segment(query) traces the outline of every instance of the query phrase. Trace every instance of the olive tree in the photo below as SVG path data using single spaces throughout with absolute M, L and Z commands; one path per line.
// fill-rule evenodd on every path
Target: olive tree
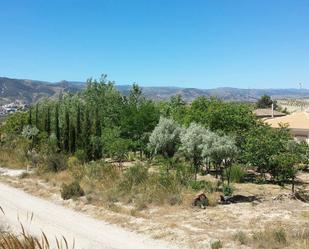
M 171 164 L 171 160 L 178 149 L 179 144 L 180 142 L 180 138 L 181 128 L 174 120 L 161 117 L 158 124 L 157 125 L 151 134 L 149 138 L 149 140 L 148 147 L 156 154 L 163 155 L 164 159 L 168 161 L 168 164 Z M 171 165 L 168 165 L 167 169 L 167 173 L 169 170 L 169 166 Z
M 181 149 L 192 161 L 195 171 L 195 179 L 196 181 L 198 171 L 202 162 L 203 157 L 203 153 L 202 153 L 205 146 L 205 138 L 206 138 L 209 131 L 200 125 L 199 125 L 195 123 L 191 123 L 189 127 L 186 129 L 184 129 L 182 133 L 180 138 L 181 142 Z
M 232 137 L 226 135 L 222 136 L 214 135 L 212 145 L 209 149 L 208 153 L 211 159 L 215 163 L 216 167 L 216 172 L 217 174 L 219 168 L 220 172 L 223 180 L 223 173 L 222 175 L 223 170 L 220 168 L 223 166 L 227 168 L 228 168 L 228 172 L 227 176 L 228 184 L 229 186 L 230 180 L 230 175 L 232 162 L 235 158 L 237 154 L 238 150 L 235 141 Z
M 180 127 L 174 120 L 161 117 L 158 124 L 150 135 L 149 142 L 148 146 L 153 149 L 155 154 L 160 154 L 167 158 L 170 158 L 174 156 L 175 152 L 176 152 L 180 141 L 180 137 L 181 129 Z

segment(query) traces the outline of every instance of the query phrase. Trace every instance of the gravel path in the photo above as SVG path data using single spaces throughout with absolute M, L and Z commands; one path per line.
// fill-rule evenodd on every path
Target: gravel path
M 16 231 L 20 231 L 20 223 L 22 223 L 26 230 L 33 235 L 40 235 L 42 230 L 47 235 L 51 242 L 55 241 L 55 237 L 61 238 L 61 235 L 65 237 L 72 246 L 75 239 L 75 249 L 149 249 L 178 248 L 164 241 L 155 240 L 140 234 L 133 233 L 123 229 L 123 228 L 100 221 L 83 214 L 64 207 L 30 195 L 20 190 L 8 186 L 4 184 L 0 183 L 0 204 L 6 215 L 0 214 L 2 224 L 4 220 Z

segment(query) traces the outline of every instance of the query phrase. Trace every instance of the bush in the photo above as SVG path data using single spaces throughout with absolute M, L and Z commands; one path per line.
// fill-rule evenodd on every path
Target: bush
M 196 191 L 203 190 L 206 192 L 211 193 L 215 192 L 217 188 L 216 184 L 213 183 L 208 181 L 202 180 L 200 181 L 191 181 L 190 184 L 191 188 Z
M 238 241 L 241 245 L 244 245 L 248 243 L 248 239 L 246 234 L 244 232 L 241 231 L 237 232 L 234 236 L 234 240 Z
M 47 156 L 45 159 L 45 165 L 48 171 L 57 172 L 58 172 L 67 168 L 67 158 L 62 154 L 58 154 L 54 153 L 54 154 L 47 155 Z
M 61 189 L 61 197 L 65 200 L 73 198 L 78 198 L 76 197 L 84 196 L 84 191 L 81 187 L 79 183 L 80 182 L 75 181 L 69 184 L 62 184 Z
M 102 161 L 98 162 L 92 162 L 86 165 L 85 167 L 86 173 L 85 173 L 87 177 L 91 180 L 97 180 L 104 184 L 105 185 L 116 181 L 119 177 L 119 171 L 118 171 L 116 166 L 111 164 L 108 164 Z
M 120 187 L 122 190 L 129 191 L 131 190 L 133 186 L 139 185 L 147 181 L 149 175 L 148 174 L 148 167 L 147 167 L 140 163 L 138 163 L 136 164 L 130 168 L 124 173 L 124 177 L 122 183 L 121 181 Z
M 80 181 L 83 177 L 85 174 L 85 168 L 77 158 L 73 156 L 68 159 L 68 168 L 72 176 L 75 180 Z
M 87 160 L 88 159 L 87 156 L 86 152 L 83 150 L 80 149 L 75 152 L 75 156 L 78 160 L 79 161 L 82 163 L 85 163 Z
M 230 182 L 233 182 L 238 183 L 242 182 L 245 175 L 245 173 L 244 166 L 240 165 L 234 165 L 230 168 L 232 169 L 227 169 L 224 171 L 225 178 L 226 176 L 227 178 L 230 173 Z M 230 170 L 230 172 L 228 171 Z
M 234 191 L 232 186 L 228 185 L 223 185 L 223 192 L 224 196 L 232 196 L 233 195 L 233 191 Z
M 216 241 L 212 243 L 211 244 L 211 249 L 219 249 L 223 247 L 222 242 L 219 240 Z

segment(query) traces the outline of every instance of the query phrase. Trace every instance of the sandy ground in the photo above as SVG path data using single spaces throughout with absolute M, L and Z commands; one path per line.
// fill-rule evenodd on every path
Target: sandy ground
M 43 230 L 52 242 L 55 237 L 61 238 L 62 235 L 72 244 L 75 239 L 75 248 L 94 249 L 111 249 L 127 249 L 176 248 L 176 246 L 166 242 L 151 239 L 146 236 L 127 231 L 122 228 L 92 218 L 86 215 L 52 203 L 30 195 L 22 191 L 0 183 L 0 204 L 5 213 L 1 218 L 1 222 L 7 222 L 16 232 L 20 230 L 20 223 L 22 223 L 26 230 L 35 235 L 39 236 Z
M 234 239 L 234 235 L 240 231 L 250 235 L 257 231 L 273 227 L 275 228 L 282 227 L 292 230 L 301 230 L 304 228 L 309 228 L 309 204 L 293 199 L 285 197 L 275 199 L 273 198 L 282 195 L 284 196 L 290 194 L 290 186 L 282 187 L 270 184 L 255 184 L 251 183 L 235 184 L 235 194 L 252 195 L 258 196 L 263 201 L 252 203 L 242 203 L 227 205 L 219 205 L 215 207 L 207 207 L 205 210 L 191 207 L 190 204 L 185 204 L 172 206 L 168 205 L 158 206 L 149 206 L 145 209 L 132 214 L 129 210 L 133 207 L 120 202 L 109 208 L 105 206 L 97 206 L 88 202 L 85 197 L 80 198 L 75 201 L 71 200 L 63 201 L 60 196 L 59 186 L 52 182 L 48 182 L 36 176 L 22 179 L 10 177 L 2 177 L 1 180 L 6 182 L 12 186 L 23 189 L 24 191 L 43 198 L 49 200 L 45 205 L 53 207 L 53 203 L 65 206 L 101 220 L 114 224 L 119 225 L 127 230 L 133 231 L 150 236 L 155 239 L 162 239 L 166 241 L 176 242 L 181 248 L 204 249 L 211 248 L 211 244 L 215 241 L 219 240 L 223 242 L 223 248 L 229 249 L 250 248 L 240 244 Z M 309 173 L 300 173 L 297 178 L 303 183 L 296 187 L 305 187 L 309 190 Z M 68 235 L 72 237 L 70 234 L 81 221 L 77 221 L 63 227 L 60 233 L 67 231 Z M 161 244 L 153 248 L 171 248 L 165 244 L 161 247 Z M 0 187 L 0 205 L 2 205 L 2 190 Z M 32 210 L 32 205 L 26 210 Z M 118 237 L 122 240 L 122 234 Z M 131 248 L 126 245 L 124 248 Z M 85 235 L 81 235 L 81 239 Z

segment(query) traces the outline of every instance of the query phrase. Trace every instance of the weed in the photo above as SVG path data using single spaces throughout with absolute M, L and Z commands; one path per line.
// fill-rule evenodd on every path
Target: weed
M 82 196 L 84 196 L 84 191 L 81 187 L 79 183 L 80 182 L 75 181 L 69 184 L 62 184 L 61 189 L 61 197 L 65 200 L 72 198 L 76 198 Z
M 221 241 L 219 240 L 216 241 L 211 243 L 211 249 L 219 249 L 223 247 L 223 245 Z

